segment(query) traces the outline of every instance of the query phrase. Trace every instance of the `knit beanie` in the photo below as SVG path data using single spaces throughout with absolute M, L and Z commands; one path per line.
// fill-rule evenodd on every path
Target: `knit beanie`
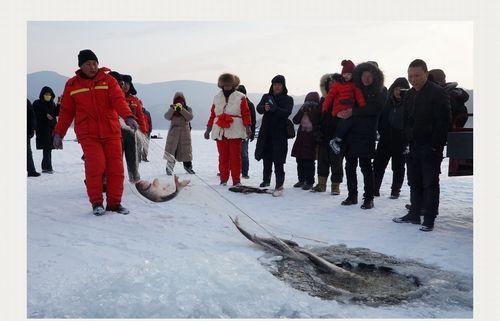
M 96 55 L 89 49 L 84 49 L 86 50 L 81 50 L 78 55 L 78 65 L 80 68 L 82 64 L 89 60 L 95 60 L 98 64 L 98 59 Z
M 354 63 L 350 60 L 343 60 L 341 64 L 343 67 L 341 73 L 342 74 L 348 73 L 352 73 L 355 67 Z

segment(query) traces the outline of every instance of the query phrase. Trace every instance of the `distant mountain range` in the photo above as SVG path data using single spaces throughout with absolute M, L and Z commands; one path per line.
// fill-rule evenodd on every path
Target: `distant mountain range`
M 169 123 L 163 116 L 172 101 L 175 92 L 180 91 L 184 93 L 188 104 L 193 110 L 195 116 L 191 124 L 194 129 L 204 129 L 209 116 L 210 108 L 215 94 L 220 90 L 216 84 L 190 80 L 179 80 L 175 81 L 171 81 L 147 84 L 134 83 L 138 96 L 143 102 L 144 107 L 152 114 L 153 129 L 169 129 Z M 61 95 L 68 77 L 59 74 L 51 71 L 43 71 L 32 73 L 27 75 L 27 93 L 28 97 L 32 102 L 38 98 L 42 87 L 47 86 L 51 87 L 57 95 Z M 292 118 L 296 111 L 304 101 L 305 95 L 297 96 L 293 96 L 295 104 Z M 256 105 L 260 100 L 264 93 L 248 93 L 248 98 Z M 472 90 L 467 90 L 470 96 L 467 106 L 470 112 L 472 112 L 473 93 Z M 261 116 L 257 114 L 259 122 Z M 319 90 L 318 87 L 313 90 Z

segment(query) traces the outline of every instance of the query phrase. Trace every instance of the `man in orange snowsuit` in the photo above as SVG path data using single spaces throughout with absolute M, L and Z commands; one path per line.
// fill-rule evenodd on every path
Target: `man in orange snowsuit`
M 78 64 L 80 69 L 76 71 L 76 76 L 69 79 L 66 83 L 61 103 L 61 109 L 58 123 L 53 133 L 53 144 L 56 149 L 62 149 L 62 140 L 73 120 L 75 133 L 85 155 L 85 170 L 87 194 L 93 207 L 93 215 L 104 215 L 102 176 L 106 174 L 107 186 L 106 191 L 107 203 L 106 210 L 128 215 L 128 210 L 121 205 L 121 199 L 123 191 L 124 170 L 123 166 L 121 140 L 121 133 L 118 115 L 125 119 L 126 124 L 134 130 L 137 130 L 138 126 L 117 81 L 111 76 L 106 73 L 111 71 L 107 68 L 99 68 L 97 56 L 90 50 L 81 50 L 78 56 Z

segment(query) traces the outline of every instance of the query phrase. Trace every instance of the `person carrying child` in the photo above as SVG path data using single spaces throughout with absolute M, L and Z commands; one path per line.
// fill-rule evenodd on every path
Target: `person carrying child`
M 343 68 L 341 72 L 342 78 L 335 82 L 330 88 L 326 98 L 322 106 L 322 112 L 326 112 L 333 103 L 332 116 L 341 118 L 339 122 L 335 133 L 335 137 L 331 140 L 329 144 L 335 154 L 340 153 L 342 141 L 346 136 L 352 125 L 352 118 L 348 115 L 343 117 L 339 117 L 351 109 L 356 102 L 359 107 L 365 107 L 366 103 L 361 90 L 357 88 L 352 79 L 352 73 L 355 67 L 354 63 L 350 60 L 343 60 L 341 64 Z

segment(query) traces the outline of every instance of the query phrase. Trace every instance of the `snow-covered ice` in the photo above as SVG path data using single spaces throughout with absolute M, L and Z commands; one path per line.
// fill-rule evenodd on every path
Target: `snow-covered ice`
M 405 182 L 399 201 L 388 199 L 392 174 L 389 163 L 381 190 L 382 196 L 375 199 L 375 209 L 365 211 L 356 206 L 344 207 L 339 204 L 346 196 L 345 178 L 339 196 L 332 196 L 327 193 L 312 193 L 291 187 L 297 180 L 295 159 L 288 156 L 284 197 L 276 198 L 269 195 L 244 195 L 233 193 L 218 185 L 216 147 L 214 142 L 204 140 L 202 131 L 193 131 L 194 169 L 199 177 L 185 174 L 182 164 L 177 164 L 175 169 L 182 178 L 192 182 L 171 202 L 151 204 L 137 197 L 130 185 L 126 182 L 122 204 L 131 210 L 131 215 L 107 214 L 99 218 L 92 215 L 83 182 L 84 174 L 81 149 L 71 130 L 65 139 L 63 151 L 53 151 L 54 174 L 28 179 L 28 292 L 28 317 L 41 318 L 259 318 L 298 317 L 302 318 L 409 317 L 472 318 L 472 304 L 458 305 L 451 290 L 428 294 L 444 298 L 440 304 L 427 304 L 425 299 L 393 306 L 371 307 L 360 304 L 347 304 L 319 299 L 297 290 L 273 276 L 262 263 L 264 252 L 250 243 L 234 227 L 227 216 L 243 215 L 220 196 L 219 192 L 279 237 L 292 239 L 304 246 L 325 246 L 314 239 L 331 245 L 344 243 L 349 247 L 362 247 L 403 259 L 409 259 L 431 265 L 467 281 L 460 291 L 465 302 L 472 302 L 473 248 L 473 209 L 472 177 L 447 177 L 447 158 L 442 164 L 440 213 L 433 233 L 422 233 L 415 224 L 394 224 L 390 218 L 406 214 L 404 205 L 409 202 L 409 189 Z M 161 159 L 165 140 L 151 140 L 149 163 L 140 163 L 141 178 L 165 177 L 165 161 Z M 257 186 L 261 182 L 262 163 L 252 159 L 255 141 L 250 144 L 250 179 L 241 183 Z M 33 148 L 35 164 L 39 170 L 42 153 Z M 244 225 L 261 234 L 261 230 L 247 220 Z M 362 175 L 358 172 L 359 187 L 362 194 Z

